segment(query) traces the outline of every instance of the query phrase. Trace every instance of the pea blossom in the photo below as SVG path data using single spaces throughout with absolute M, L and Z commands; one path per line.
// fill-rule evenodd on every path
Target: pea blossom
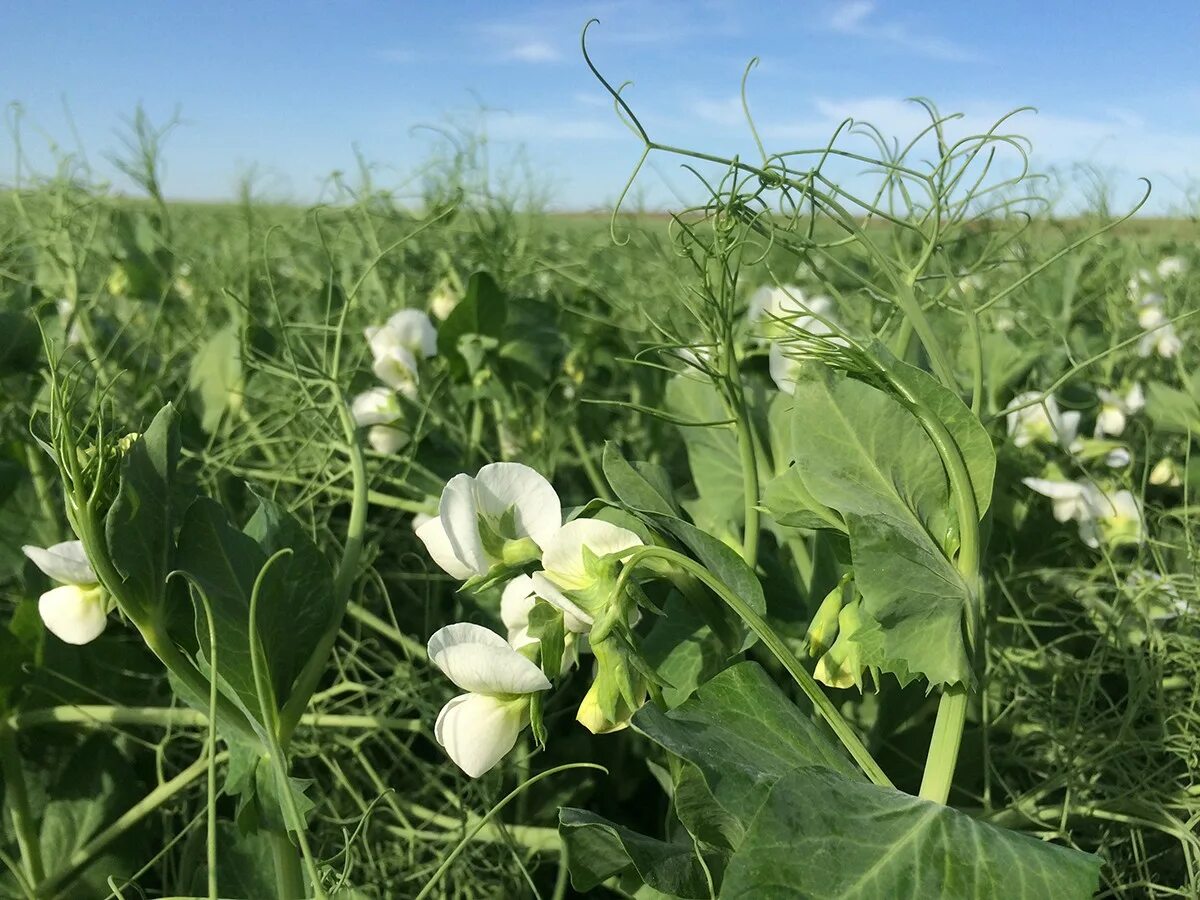
M 416 309 L 404 309 L 391 316 L 383 326 L 369 326 L 364 331 L 374 360 L 373 371 L 383 383 L 409 397 L 415 396 L 418 382 L 418 359 L 434 357 L 437 352 L 437 333 L 428 315 Z
M 542 548 L 542 570 L 532 575 L 532 586 L 539 596 L 563 611 L 567 630 L 577 633 L 588 633 L 616 599 L 612 595 L 617 563 L 611 556 L 644 544 L 634 532 L 611 523 L 595 519 L 577 519 L 563 525 Z
M 1020 407 L 1007 414 L 1007 430 L 1015 446 L 1023 447 L 1035 442 L 1058 443 L 1068 448 L 1075 440 L 1081 415 L 1078 411 L 1061 412 L 1054 396 L 1048 393 L 1044 398 L 1037 392 L 1025 392 L 1014 397 L 1011 405 Z
M 498 564 L 514 565 L 532 561 L 556 534 L 562 524 L 561 503 L 552 485 L 535 470 L 522 464 L 502 462 L 486 465 L 474 476 L 457 474 L 445 486 L 439 504 L 438 516 L 422 523 L 414 529 L 436 564 L 452 576 L 461 580 L 486 575 Z
M 409 441 L 408 433 L 393 426 L 403 418 L 403 412 L 395 392 L 386 387 L 375 387 L 357 395 L 351 402 L 351 413 L 356 425 L 368 428 L 367 439 L 371 447 L 380 454 L 393 454 L 403 448 Z
M 39 613 L 47 629 L 64 642 L 76 645 L 87 644 L 101 635 L 107 624 L 107 616 L 113 604 L 111 599 L 101 586 L 80 541 L 68 541 L 44 548 L 28 545 L 22 548 L 23 552 L 41 571 L 61 585 L 42 594 L 38 602 Z
M 1101 402 L 1100 411 L 1096 419 L 1095 433 L 1096 437 L 1121 435 L 1125 429 L 1128 416 L 1138 412 L 1145 407 L 1145 398 L 1141 385 L 1136 383 L 1122 396 L 1116 392 L 1100 389 L 1096 392 Z
M 464 693 L 450 700 L 439 713 L 434 728 L 435 738 L 455 763 L 471 778 L 479 777 L 494 767 L 513 747 L 521 730 L 528 722 L 531 695 L 551 688 L 551 683 L 536 665 L 497 634 L 481 626 L 469 623 L 458 623 L 441 628 L 429 639 L 428 658 Z
M 1078 523 L 1080 536 L 1088 547 L 1098 548 L 1101 542 L 1113 545 L 1141 542 L 1144 536 L 1141 509 L 1132 493 L 1127 490 L 1107 492 L 1091 482 L 1025 478 L 1023 482 L 1027 487 L 1052 500 L 1054 517 L 1059 523 L 1073 520 Z

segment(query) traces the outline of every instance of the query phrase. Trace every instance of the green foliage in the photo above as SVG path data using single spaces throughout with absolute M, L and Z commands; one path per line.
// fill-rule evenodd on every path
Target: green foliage
M 866 661 L 896 675 L 904 683 L 921 674 L 937 685 L 969 681 L 972 676 L 962 633 L 969 602 L 968 589 L 941 545 L 949 536 L 949 496 L 945 472 L 931 441 L 913 415 L 889 395 L 858 381 L 812 368 L 795 386 L 794 452 L 803 483 L 813 498 L 843 514 L 849 534 L 856 581 L 871 621 L 862 638 Z

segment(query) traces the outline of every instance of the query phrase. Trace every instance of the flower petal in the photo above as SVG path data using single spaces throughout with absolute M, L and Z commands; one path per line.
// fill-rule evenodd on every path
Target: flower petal
M 793 394 L 795 390 L 795 376 L 798 365 L 797 361 L 789 357 L 780 343 L 776 342 L 771 344 L 768 357 L 769 361 L 769 372 L 778 389 L 787 394 Z
M 402 416 L 402 411 L 393 391 L 383 387 L 375 387 L 359 394 L 352 399 L 351 412 L 356 425 L 360 427 L 391 424 Z
M 478 516 L 474 479 L 464 473 L 452 477 L 443 490 L 439 505 L 439 515 L 456 557 L 469 567 L 476 574 L 486 574 L 490 567 L 490 562 L 486 556 L 479 533 Z
M 72 583 L 51 590 L 41 595 L 38 606 L 40 615 L 47 629 L 64 642 L 75 645 L 87 644 L 103 633 L 107 624 L 107 614 L 103 591 L 97 588 L 84 589 Z
M 74 540 L 56 544 L 44 549 L 30 545 L 22 547 L 24 553 L 44 574 L 61 583 L 71 585 L 92 585 L 97 583 L 98 579 L 85 553 L 82 542 Z
M 536 597 L 533 581 L 528 575 L 520 574 L 509 581 L 502 592 L 500 609 L 502 621 L 509 631 L 511 644 L 513 632 L 522 629 L 527 629 L 530 614 L 536 602 Z
M 415 356 L 404 347 L 391 347 L 384 353 L 376 355 L 372 370 L 380 381 L 397 391 L 403 392 L 407 396 L 411 396 L 415 391 L 415 386 L 418 382 L 417 361 Z
M 562 512 L 560 499 L 550 482 L 533 468 L 519 463 L 502 463 L 488 464 L 479 470 L 475 480 L 476 499 L 480 510 L 488 515 L 497 517 L 514 507 L 515 521 L 520 536 L 529 536 L 541 548 L 550 540 L 562 525 Z
M 437 354 L 437 332 L 427 313 L 414 309 L 405 309 L 396 313 L 388 319 L 387 327 L 391 329 L 399 344 L 413 354 L 418 354 L 427 359 Z
M 641 539 L 631 531 L 608 522 L 595 519 L 576 519 L 562 526 L 554 536 L 543 547 L 543 565 L 547 576 L 560 587 L 567 588 L 586 587 L 591 581 L 591 577 L 585 570 L 582 549 L 585 545 L 597 556 L 603 556 L 643 545 Z
M 435 737 L 453 761 L 470 777 L 477 778 L 492 769 L 513 747 L 524 723 L 524 707 L 518 702 L 501 700 L 478 694 L 468 693 L 451 699 L 441 710 L 435 724 Z
M 536 664 L 514 650 L 504 638 L 484 627 L 470 623 L 458 623 L 441 628 L 431 637 L 428 646 L 429 658 L 450 680 L 463 690 L 475 693 L 494 695 L 512 695 L 529 693 L 549 689 L 552 685 Z
M 586 634 L 594 623 L 594 618 L 562 593 L 559 589 L 547 576 L 545 572 L 535 572 L 532 576 L 533 585 L 537 596 L 564 612 L 564 625 L 567 631 L 577 634 Z
M 407 432 L 387 425 L 374 425 L 368 430 L 367 439 L 369 444 L 374 451 L 382 455 L 392 455 L 407 446 L 411 439 Z
M 475 570 L 460 559 L 450 541 L 441 519 L 437 517 L 430 517 L 418 525 L 414 519 L 414 531 L 417 537 L 421 539 L 434 562 L 448 574 L 455 578 L 465 581 L 476 574 Z

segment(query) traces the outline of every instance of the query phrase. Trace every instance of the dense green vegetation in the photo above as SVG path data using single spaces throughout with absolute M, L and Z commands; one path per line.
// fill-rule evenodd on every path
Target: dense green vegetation
M 843 192 L 812 156 L 712 163 L 710 203 L 675 217 L 566 217 L 544 213 L 526 192 L 497 190 L 467 152 L 431 171 L 421 205 L 401 204 L 365 177 L 328 207 L 172 205 L 160 196 L 155 132 L 144 125 L 129 165 L 147 198 L 114 197 L 71 168 L 5 194 L 0 226 L 0 746 L 4 789 L 0 896 L 179 896 L 560 897 L 970 896 L 1192 896 L 1200 887 L 1196 768 L 1200 759 L 1200 636 L 1192 437 L 1200 425 L 1200 364 L 1194 341 L 1200 267 L 1194 223 L 1027 218 L 1014 181 L 987 181 L 992 134 L 955 144 L 929 133 L 938 164 L 925 169 L 880 149 L 874 198 Z M 484 562 L 456 576 L 414 531 L 435 516 L 454 532 L 442 488 L 497 461 L 531 468 L 517 503 L 470 520 Z M 465 749 L 434 729 L 454 683 L 520 718 L 515 748 L 476 779 L 463 774 Z M 527 677 L 528 687 L 474 687 L 427 639 L 457 621 L 530 639 L 496 665 Z M 547 510 L 545 481 L 567 517 L 628 543 L 573 545 L 580 573 L 556 574 L 548 543 L 526 520 Z M 21 552 L 79 539 L 94 571 L 40 611 L 63 564 Z M 505 587 L 537 569 L 550 579 L 515 616 L 500 607 Z

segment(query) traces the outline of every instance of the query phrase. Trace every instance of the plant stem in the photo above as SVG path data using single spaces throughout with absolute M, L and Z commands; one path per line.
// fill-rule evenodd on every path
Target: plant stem
M 45 877 L 38 836 L 28 798 L 22 764 L 13 731 L 6 723 L 0 723 L 0 772 L 3 776 L 6 797 L 26 879 L 35 885 Z
M 346 402 L 340 400 L 337 405 L 340 420 L 349 448 L 353 479 L 353 495 L 345 545 L 334 583 L 334 609 L 325 630 L 297 679 L 291 693 L 280 712 L 279 738 L 281 746 L 285 747 L 326 670 L 329 658 L 339 634 L 353 584 L 357 574 L 364 541 L 368 508 L 368 477 L 364 455 L 358 431 Z
M 61 705 L 12 714 L 0 726 L 20 730 L 58 724 L 89 725 L 98 727 L 106 725 L 127 725 L 132 726 L 202 728 L 209 726 L 209 717 L 201 711 L 180 707 L 127 707 L 103 705 Z M 308 713 L 301 717 L 299 725 L 317 728 L 414 732 L 422 728 L 422 721 L 418 719 L 400 719 L 363 715 L 351 715 Z
M 424 645 L 409 637 L 386 621 L 372 613 L 358 603 L 350 602 L 347 607 L 346 614 L 351 618 L 361 623 L 397 644 L 411 657 L 422 660 L 427 659 L 427 651 Z
M 306 896 L 303 884 L 303 875 L 298 854 L 285 831 L 269 831 L 268 835 L 271 847 L 276 877 L 278 900 L 299 900 Z
M 643 547 L 632 551 L 626 558 L 617 587 L 618 593 L 631 572 L 644 560 L 655 558 L 673 563 L 688 572 L 706 585 L 739 615 L 771 651 L 789 673 L 855 761 L 874 784 L 893 788 L 892 783 L 870 754 L 865 746 L 807 670 L 782 639 L 761 616 L 723 582 L 714 576 L 703 565 L 676 551 L 661 547 Z
M 598 498 L 611 502 L 614 498 L 605 480 L 592 459 L 588 449 L 578 428 L 574 423 L 568 427 L 568 434 L 583 470 Z
M 742 558 L 752 570 L 756 569 L 760 528 L 759 497 L 759 484 L 754 435 L 736 358 L 731 340 L 725 356 L 725 372 L 730 407 L 734 417 L 743 483 L 744 516 Z

